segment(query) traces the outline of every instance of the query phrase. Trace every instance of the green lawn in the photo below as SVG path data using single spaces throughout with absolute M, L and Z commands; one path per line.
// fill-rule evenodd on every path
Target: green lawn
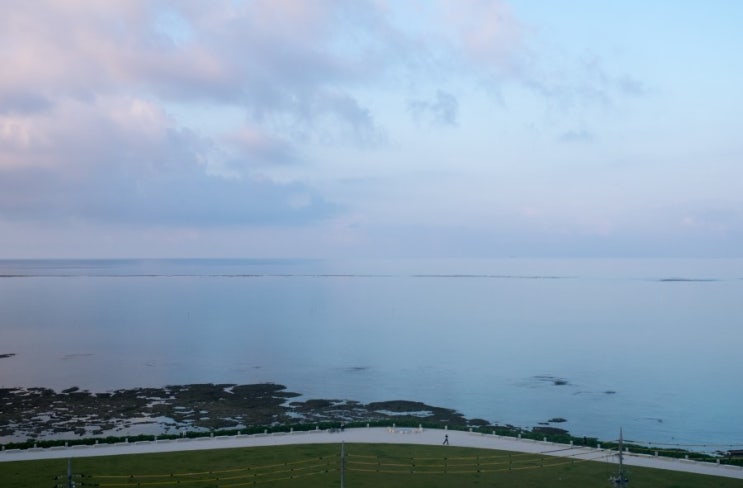
M 456 447 L 365 444 L 347 444 L 345 448 L 345 486 L 349 488 L 376 487 L 436 488 L 436 487 L 609 487 L 608 477 L 616 470 L 616 465 L 603 462 L 586 462 L 529 454 Z M 153 454 L 81 458 L 72 459 L 73 472 L 85 474 L 83 478 L 76 478 L 77 486 L 124 487 L 162 487 L 175 486 L 192 488 L 254 486 L 273 488 L 298 488 L 341 487 L 341 446 L 321 444 Z M 66 486 L 67 459 L 0 463 L 0 479 L 4 488 Z M 631 488 L 722 488 L 743 487 L 743 480 L 698 475 L 651 469 L 628 467 Z

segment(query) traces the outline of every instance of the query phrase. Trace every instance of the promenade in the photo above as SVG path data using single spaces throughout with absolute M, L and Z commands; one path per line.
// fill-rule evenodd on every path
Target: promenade
M 606 449 L 590 448 L 493 435 L 441 429 L 385 428 L 352 428 L 339 433 L 322 430 L 282 433 L 211 437 L 190 439 L 164 440 L 84 446 L 58 447 L 42 449 L 0 450 L 0 462 L 46 459 L 57 459 L 165 452 L 304 444 L 378 443 L 395 444 L 441 445 L 447 434 L 450 446 L 470 447 L 539 454 L 583 460 L 617 463 L 617 453 Z M 637 466 L 743 479 L 743 468 L 712 463 L 637 454 L 624 453 L 624 465 Z

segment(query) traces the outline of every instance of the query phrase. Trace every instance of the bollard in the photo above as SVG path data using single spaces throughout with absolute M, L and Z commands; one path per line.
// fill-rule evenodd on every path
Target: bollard
M 601 449 L 601 444 L 599 444 L 601 443 L 597 444 L 597 449 Z
M 370 428 L 370 424 L 368 422 L 366 425 L 367 429 Z
M 521 439 L 522 437 L 521 433 L 518 434 L 518 439 Z
M 268 429 L 264 429 L 264 434 L 267 434 L 268 433 Z
M 422 428 L 422 424 L 419 424 L 419 425 L 418 429 L 421 433 L 423 429 Z
M 547 436 L 543 437 L 543 442 L 547 442 L 547 437 L 545 437 Z
M 445 430 L 448 430 L 448 425 L 446 425 L 444 426 Z
M 654 451 L 654 456 L 657 457 L 658 457 L 658 451 L 656 451 L 658 450 Z
M 570 442 L 570 446 L 573 447 L 574 443 L 572 439 Z
M 290 434 L 294 432 L 294 431 L 293 427 L 290 427 Z
M 469 432 L 471 433 L 473 431 L 471 426 L 470 428 L 469 426 Z

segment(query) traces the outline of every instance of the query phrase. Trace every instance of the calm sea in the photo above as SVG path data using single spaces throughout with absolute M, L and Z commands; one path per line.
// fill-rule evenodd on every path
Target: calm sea
M 743 260 L 502 260 L 317 261 L 313 260 L 42 260 L 0 261 L 0 354 L 16 354 L 0 360 L 0 386 L 79 387 L 93 391 L 202 382 L 237 383 L 276 382 L 310 398 L 334 398 L 367 401 L 408 399 L 456 409 L 467 416 L 527 427 L 558 417 L 568 419 L 561 426 L 575 435 L 614 439 L 621 425 L 627 438 L 640 441 L 716 445 L 743 444 Z

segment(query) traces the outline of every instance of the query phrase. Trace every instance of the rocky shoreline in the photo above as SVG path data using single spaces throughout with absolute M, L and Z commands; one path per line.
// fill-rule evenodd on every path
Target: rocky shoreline
M 266 383 L 247 385 L 225 384 L 197 384 L 168 386 L 161 388 L 144 388 L 124 389 L 101 393 L 94 393 L 74 387 L 59 392 L 46 388 L 0 388 L 0 439 L 2 443 L 69 438 L 80 438 L 150 434 L 156 435 L 236 429 L 295 424 L 369 422 L 415 420 L 429 424 L 468 426 L 488 425 L 487 421 L 479 419 L 467 419 L 455 410 L 404 400 L 376 402 L 366 404 L 351 400 L 313 399 L 299 400 L 300 394 L 287 391 L 283 385 Z
M 484 419 L 468 419 L 455 410 L 407 400 L 396 400 L 366 403 L 350 400 L 316 399 L 300 399 L 300 393 L 287 391 L 285 386 L 271 383 L 245 385 L 229 384 L 200 384 L 174 385 L 161 388 L 137 388 L 95 393 L 73 387 L 60 392 L 47 388 L 0 388 L 0 443 L 2 449 L 73 444 L 87 444 L 128 440 L 202 436 L 314 429 L 333 429 L 360 424 L 441 427 L 519 437 L 596 447 L 600 444 L 610 448 L 614 443 L 597 439 L 572 437 L 568 431 L 554 426 L 566 422 L 565 418 L 555 417 L 530 429 L 506 425 L 493 425 Z M 716 459 L 708 454 L 677 449 L 664 450 L 665 456 Z M 727 457 L 726 463 L 741 464 L 739 455 L 719 451 L 714 455 Z M 654 448 L 634 446 L 635 451 L 653 453 Z

